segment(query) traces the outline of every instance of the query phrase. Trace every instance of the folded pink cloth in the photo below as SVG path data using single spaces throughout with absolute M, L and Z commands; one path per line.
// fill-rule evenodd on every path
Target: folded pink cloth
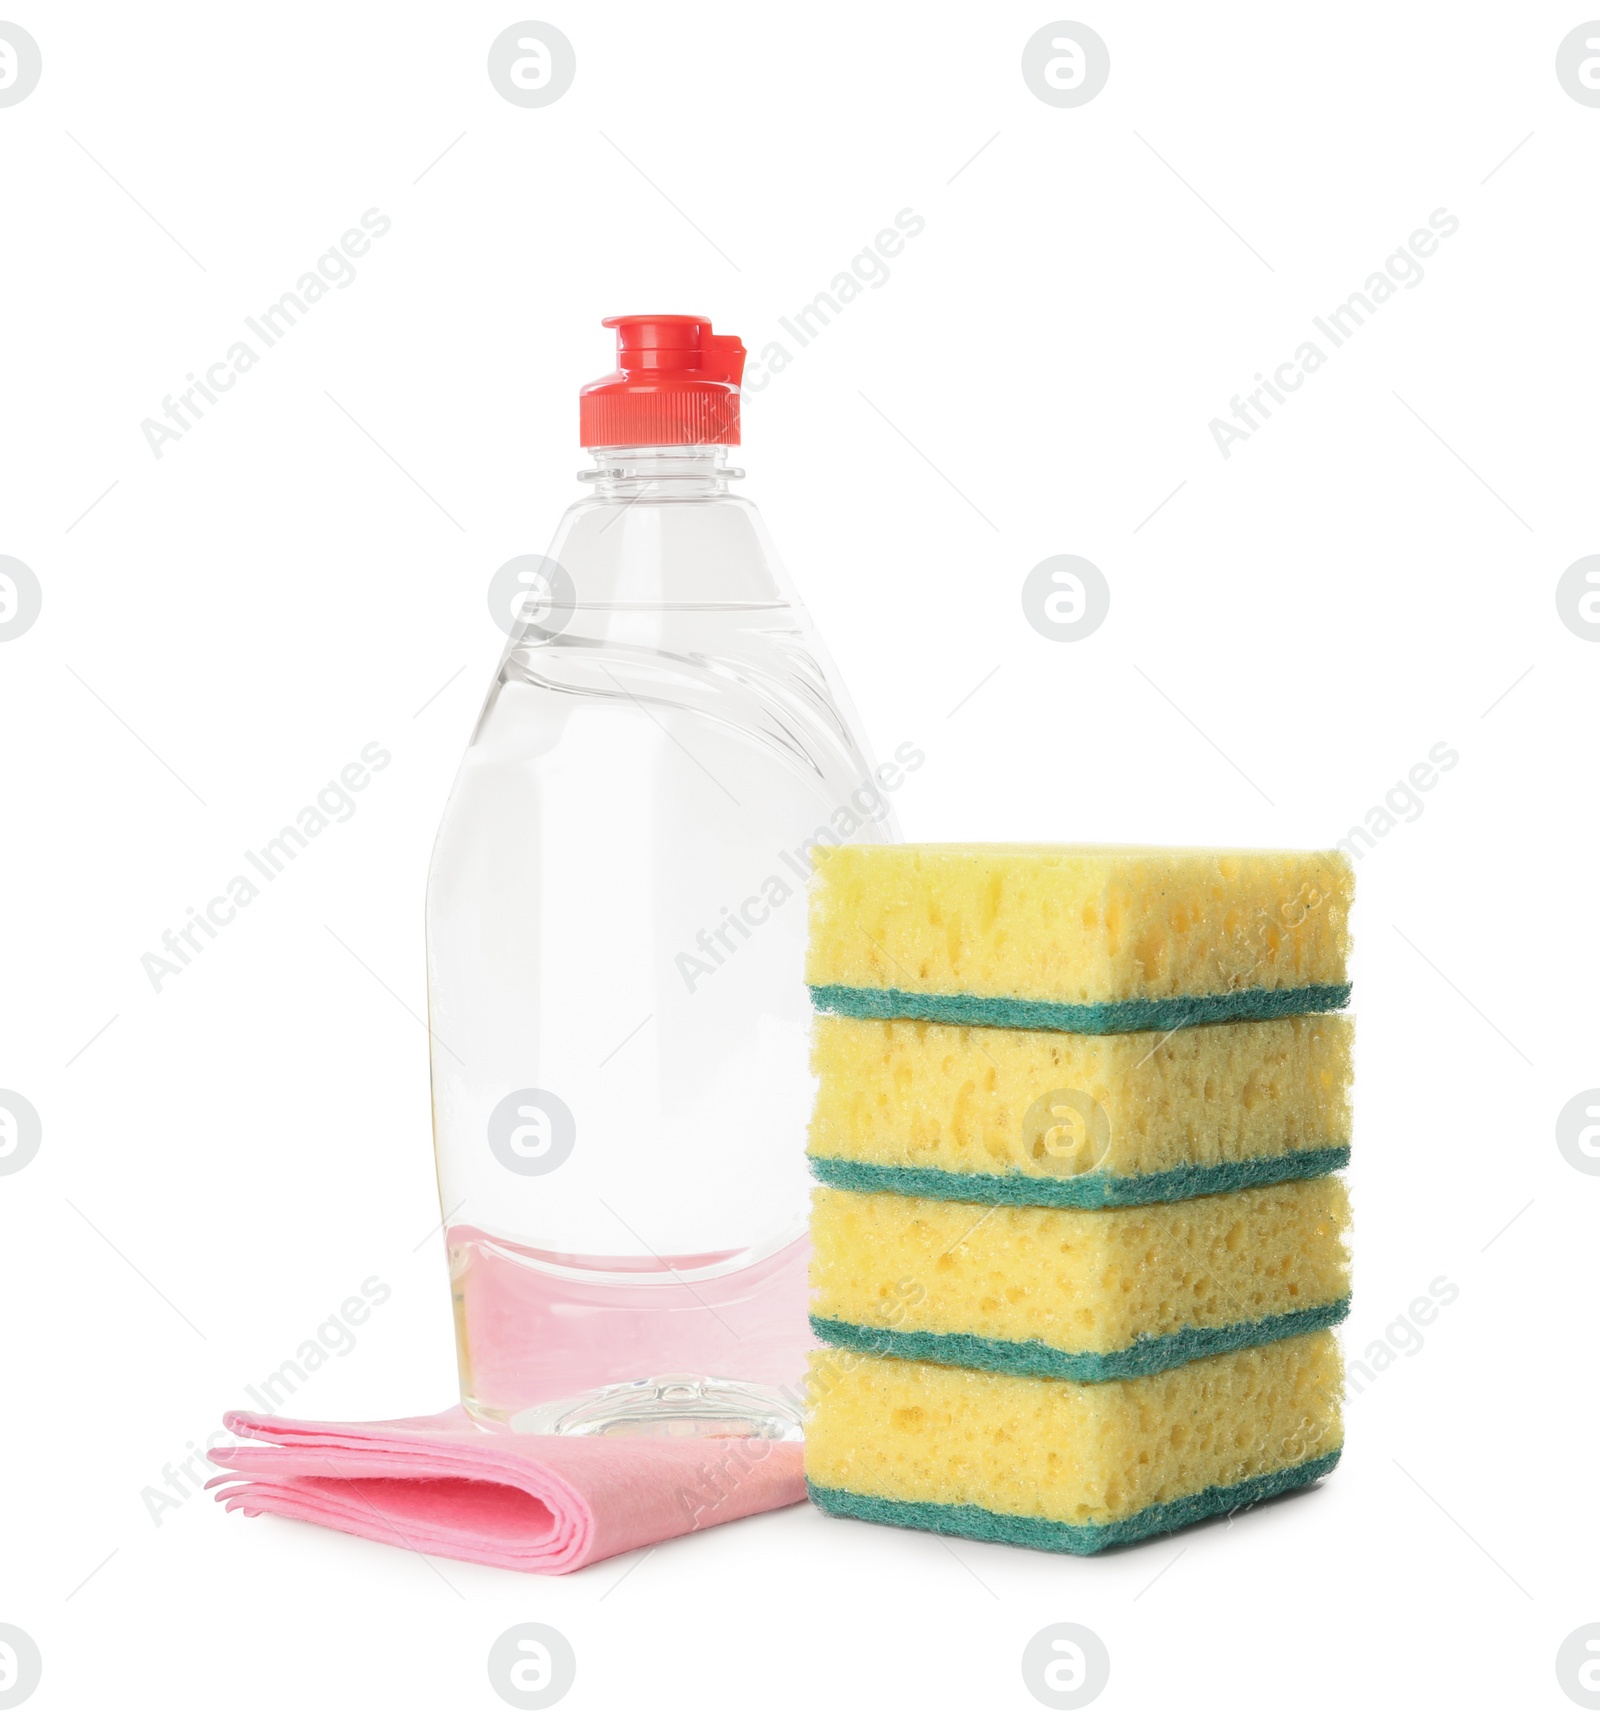
M 482 1431 L 458 1407 L 434 1416 L 359 1424 L 319 1423 L 230 1411 L 223 1422 L 237 1436 L 270 1448 L 223 1447 L 209 1453 L 211 1462 L 226 1471 L 208 1483 L 224 1505 L 249 1515 L 280 1514 L 421 1552 L 537 1573 L 564 1574 L 627 1550 L 804 1500 L 802 1445 L 745 1438 L 556 1437 Z

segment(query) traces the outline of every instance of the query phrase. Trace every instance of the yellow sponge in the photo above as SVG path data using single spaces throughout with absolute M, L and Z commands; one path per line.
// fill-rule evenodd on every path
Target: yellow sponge
M 814 1020 L 812 1067 L 820 1081 L 807 1145 L 817 1176 L 831 1185 L 978 1201 L 1089 1207 L 1172 1199 L 1314 1175 L 1343 1167 L 1349 1156 L 1352 1030 L 1346 1016 L 1322 1015 L 1193 1027 L 1170 1033 L 1094 1035 L 829 1016 Z
M 1096 1033 L 1337 1009 L 1348 1001 L 1346 966 L 1352 869 L 1344 854 L 1044 845 L 850 845 L 815 849 L 807 978 L 817 1008 L 864 1016 L 909 1017 L 991 1026 L 1044 1027 Z
M 1348 1197 L 1341 1179 L 1326 1177 L 1170 1203 L 1095 1211 L 1002 1206 L 820 1188 L 812 1196 L 812 1325 L 823 1341 L 855 1349 L 1015 1373 L 1090 1381 L 1141 1376 L 1187 1360 L 1329 1327 L 1343 1319 L 1349 1301 Z
M 1150 1377 L 1086 1385 L 831 1351 L 813 1355 L 804 1450 L 811 1499 L 832 1513 L 1058 1550 L 1086 1552 L 1167 1530 L 1309 1482 L 1332 1469 L 1341 1447 L 1342 1363 L 1332 1335 L 1320 1333 L 1179 1366 Z

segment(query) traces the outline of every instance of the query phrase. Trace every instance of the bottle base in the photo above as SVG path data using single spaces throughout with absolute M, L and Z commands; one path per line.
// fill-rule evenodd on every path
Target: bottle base
M 765 1385 L 709 1377 L 664 1375 L 608 1385 L 508 1414 L 487 1411 L 469 1403 L 468 1411 L 476 1421 L 523 1433 L 570 1436 L 695 1437 L 744 1437 L 796 1442 L 802 1436 L 803 1415 L 793 1393 Z

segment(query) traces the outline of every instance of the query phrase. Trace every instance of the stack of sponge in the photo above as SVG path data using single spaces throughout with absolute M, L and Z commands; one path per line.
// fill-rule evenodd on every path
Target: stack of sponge
M 1338 1461 L 1343 1370 L 1331 1330 L 1349 1308 L 1348 1202 L 1338 1171 L 1349 1158 L 1348 862 L 1338 854 L 1025 846 L 849 846 L 815 850 L 808 981 L 817 1012 L 814 1045 L 812 1329 L 828 1346 L 813 1357 L 807 1436 L 809 1494 L 830 1513 L 1074 1552 L 1092 1552 L 1256 1501 L 1321 1477 Z

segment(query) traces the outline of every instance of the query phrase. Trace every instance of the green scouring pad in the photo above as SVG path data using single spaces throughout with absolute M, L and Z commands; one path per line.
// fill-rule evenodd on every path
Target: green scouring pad
M 1078 1524 L 1000 1513 L 977 1506 L 903 1501 L 819 1486 L 807 1480 L 809 1499 L 828 1514 L 972 1539 L 1089 1556 L 1111 1547 L 1132 1543 L 1250 1506 L 1309 1484 L 1333 1471 L 1341 1452 L 1333 1451 L 1316 1459 L 1190 1496 L 1148 1506 L 1132 1517 L 1108 1522 Z

